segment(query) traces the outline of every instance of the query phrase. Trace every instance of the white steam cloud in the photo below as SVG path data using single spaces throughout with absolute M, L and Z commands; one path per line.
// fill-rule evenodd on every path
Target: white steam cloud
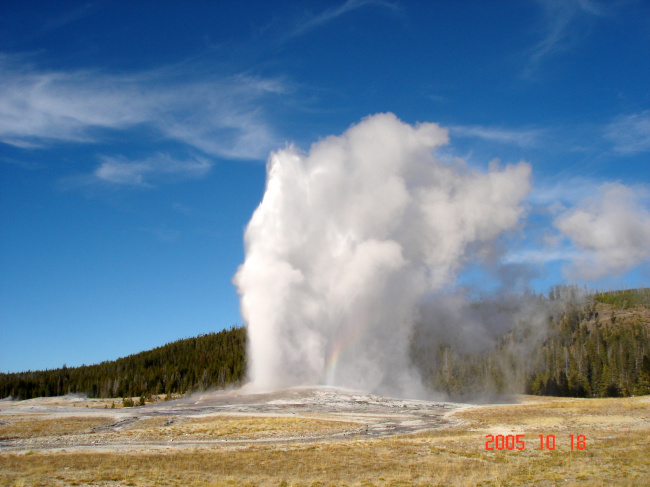
M 555 221 L 556 227 L 569 237 L 579 252 L 575 261 L 565 270 L 570 277 L 591 280 L 614 273 L 619 274 L 629 270 L 650 259 L 650 211 L 643 207 L 641 193 L 627 186 L 609 183 L 599 187 L 595 197 L 583 200 L 575 207 L 560 215 Z
M 500 168 L 495 166 L 485 173 L 467 167 L 461 160 L 445 164 L 434 157 L 434 150 L 448 142 L 447 130 L 428 122 L 411 126 L 390 114 L 379 114 L 365 119 L 339 136 L 331 136 L 314 144 L 307 155 L 292 147 L 273 153 L 268 160 L 266 192 L 245 233 L 246 259 L 233 279 L 241 295 L 242 314 L 248 325 L 249 349 L 249 376 L 255 388 L 268 389 L 298 385 L 326 384 L 392 394 L 417 395 L 420 382 L 409 357 L 409 342 L 420 299 L 451 285 L 474 249 L 490 244 L 501 233 L 516 226 L 524 210 L 522 202 L 530 190 L 531 167 L 525 162 Z

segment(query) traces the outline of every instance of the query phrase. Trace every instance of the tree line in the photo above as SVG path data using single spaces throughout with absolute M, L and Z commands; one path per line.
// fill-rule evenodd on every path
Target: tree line
M 596 294 L 592 302 L 571 309 L 553 321 L 549 337 L 543 344 L 540 351 L 543 366 L 527 382 L 527 393 L 544 395 L 583 397 L 613 397 L 650 394 L 650 290 L 633 291 Z
M 598 293 L 587 296 L 577 288 L 558 285 L 547 296 L 533 296 L 535 309 L 547 311 L 540 326 L 538 311 L 535 319 L 520 319 L 505 333 L 494 338 L 493 346 L 480 352 L 465 352 L 455 344 L 439 341 L 420 352 L 416 360 L 425 383 L 432 389 L 456 396 L 490 393 L 523 393 L 542 395 L 585 397 L 608 397 L 650 394 L 650 289 Z M 160 394 L 172 395 L 242 384 L 246 376 L 246 327 L 233 327 L 228 330 L 179 340 L 151 350 L 95 365 L 16 373 L 0 373 L 0 398 L 9 397 L 25 399 L 78 393 L 94 397 L 143 397 Z
M 245 377 L 246 367 L 246 329 L 242 327 L 234 327 L 222 331 L 179 340 L 151 350 L 94 365 L 75 367 L 67 367 L 51 370 L 14 373 L 0 373 L 0 398 L 9 397 L 24 399 L 72 394 L 84 394 L 90 397 L 144 397 L 160 394 L 181 394 L 210 388 L 241 384 Z

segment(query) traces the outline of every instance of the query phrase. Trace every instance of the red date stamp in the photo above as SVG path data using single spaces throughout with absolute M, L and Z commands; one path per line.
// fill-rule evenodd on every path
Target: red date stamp
M 486 437 L 485 450 L 524 450 L 526 446 L 524 438 L 525 434 L 511 435 L 499 435 L 488 434 Z M 539 435 L 539 450 L 554 450 L 556 446 L 556 439 L 555 435 Z M 570 439 L 570 450 L 584 450 L 586 447 L 586 439 L 585 435 L 569 435 Z

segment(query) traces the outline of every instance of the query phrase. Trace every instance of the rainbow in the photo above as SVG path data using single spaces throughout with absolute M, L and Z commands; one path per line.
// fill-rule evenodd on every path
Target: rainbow
M 323 385 L 335 385 L 336 369 L 340 359 L 347 352 L 355 347 L 360 340 L 368 326 L 368 320 L 354 320 L 352 326 L 346 326 L 343 330 L 339 329 L 333 340 L 333 344 L 328 353 L 322 379 Z

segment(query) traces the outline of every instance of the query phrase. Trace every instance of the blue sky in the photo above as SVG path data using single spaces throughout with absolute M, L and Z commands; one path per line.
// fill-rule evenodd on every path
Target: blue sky
M 525 285 L 543 293 L 552 284 L 573 282 L 601 288 L 648 286 L 650 271 L 650 3 L 642 1 L 394 1 L 351 0 L 334 2 L 1 2 L 0 11 L 0 372 L 97 363 L 242 322 L 233 276 L 244 259 L 243 230 L 264 194 L 266 161 L 270 152 L 292 144 L 306 152 L 312 143 L 345 130 L 369 115 L 390 111 L 406 123 L 435 122 L 449 130 L 450 143 L 436 154 L 441 159 L 463 158 L 471 168 L 484 171 L 495 158 L 505 164 L 526 161 L 532 166 L 532 190 L 527 199 L 527 215 L 499 258 L 501 281 L 490 269 L 469 263 L 458 282 L 490 289 L 504 283 L 508 274 L 527 277 Z

